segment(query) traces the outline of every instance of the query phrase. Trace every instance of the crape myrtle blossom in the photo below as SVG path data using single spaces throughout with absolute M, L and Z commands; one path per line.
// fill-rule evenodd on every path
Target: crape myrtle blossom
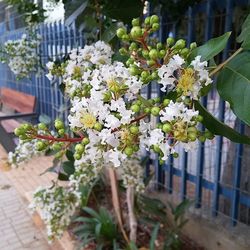
M 43 189 L 35 193 L 35 206 L 43 210 L 45 221 L 48 227 L 50 238 L 60 237 L 62 232 L 68 224 L 73 213 L 81 200 L 78 194 L 81 186 L 91 185 L 102 172 L 108 168 L 117 169 L 121 174 L 121 178 L 125 187 L 134 187 L 136 192 L 143 192 L 144 188 L 143 179 L 143 171 L 139 159 L 145 151 L 149 151 L 152 158 L 157 156 L 161 165 L 171 156 L 177 157 L 179 150 L 192 150 L 198 140 L 204 140 L 204 133 L 198 130 L 198 124 L 201 120 L 198 111 L 195 111 L 192 105 L 192 99 L 198 99 L 200 88 L 212 82 L 206 69 L 206 62 L 201 62 L 201 57 L 197 56 L 189 66 L 179 54 L 171 56 L 165 66 L 156 61 L 153 65 L 155 80 L 159 75 L 159 83 L 163 85 L 161 90 L 165 92 L 169 87 L 177 91 L 178 97 L 175 101 L 157 98 L 146 101 L 140 93 L 145 83 L 142 77 L 135 73 L 141 71 L 139 62 L 132 69 L 120 62 L 112 61 L 113 52 L 110 46 L 101 41 L 92 45 L 88 45 L 81 49 L 72 50 L 67 61 L 61 64 L 48 63 L 48 77 L 53 80 L 60 75 L 65 88 L 65 94 L 70 98 L 70 110 L 68 118 L 70 130 L 75 133 L 76 137 L 72 137 L 67 134 L 63 122 L 57 119 L 54 124 L 58 137 L 55 138 L 53 134 L 45 129 L 43 134 L 33 128 L 30 132 L 31 138 L 41 138 L 39 148 L 50 148 L 55 141 L 60 142 L 59 146 L 63 151 L 75 143 L 73 152 L 75 171 L 69 177 L 68 186 L 61 191 L 59 185 L 48 189 Z M 59 197 L 71 200 L 71 212 L 64 206 L 63 201 L 59 205 Z M 149 76 L 148 68 L 144 67 L 142 72 L 145 78 Z M 55 204 L 63 210 L 56 215 L 54 211 Z M 158 117 L 159 122 L 153 123 L 150 116 Z M 43 138 L 48 138 L 49 143 L 42 142 Z M 64 156 L 59 154 L 59 158 Z
M 39 61 L 39 57 L 37 53 L 37 47 L 39 46 L 41 38 L 39 35 L 29 35 L 23 34 L 21 38 L 16 40 L 9 40 L 4 43 L 3 51 L 2 49 L 3 56 L 1 56 L 1 62 L 7 63 L 11 70 L 17 77 L 18 78 L 23 78 L 28 76 L 31 72 L 35 72 L 36 71 L 36 67 Z
M 192 98 L 197 100 L 199 97 L 199 93 L 202 87 L 209 85 L 212 81 L 209 76 L 208 71 L 205 67 L 207 67 L 207 61 L 201 61 L 201 56 L 196 56 L 194 60 L 190 64 L 187 68 L 185 65 L 185 60 L 177 54 L 170 59 L 167 65 L 163 65 L 159 68 L 158 73 L 160 80 L 158 82 L 164 86 L 160 89 L 164 92 L 166 92 L 168 86 L 170 90 L 175 89 L 180 92 L 185 96 L 188 96 Z

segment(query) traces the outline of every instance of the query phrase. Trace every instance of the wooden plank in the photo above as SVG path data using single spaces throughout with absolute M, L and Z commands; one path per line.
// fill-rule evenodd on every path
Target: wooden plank
M 7 88 L 4 87 L 0 89 L 0 95 L 1 103 L 14 110 L 18 112 L 25 113 L 30 113 L 34 111 L 35 107 L 35 96 L 30 95 L 20 92 Z

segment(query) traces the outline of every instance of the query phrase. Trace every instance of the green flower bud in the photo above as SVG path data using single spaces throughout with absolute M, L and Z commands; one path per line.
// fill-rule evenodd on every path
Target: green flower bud
M 163 123 L 162 131 L 166 133 L 168 133 L 172 131 L 172 125 L 169 123 L 165 123 L 164 125 Z
M 65 134 L 65 129 L 61 128 L 63 129 L 59 129 L 58 132 L 59 136 L 64 136 Z
M 131 33 L 130 31 L 131 36 L 133 39 L 137 39 L 141 37 L 142 35 L 142 31 L 141 27 L 137 26 L 135 26 L 131 29 Z
M 55 158 L 57 158 L 58 159 L 63 157 L 64 153 L 64 151 L 60 151 L 55 154 Z
M 166 54 L 166 51 L 163 49 L 159 51 L 158 55 L 160 58 L 164 58 Z
M 158 129 L 162 129 L 163 125 L 162 123 L 158 123 L 156 126 Z
M 145 25 L 149 25 L 150 23 L 150 17 L 146 17 L 144 21 Z
M 149 56 L 149 52 L 147 50 L 143 50 L 142 52 L 142 56 L 145 58 L 148 58 Z
M 20 127 L 19 127 L 15 129 L 14 132 L 16 136 L 20 136 L 24 134 L 26 132 Z
M 128 146 L 127 146 L 124 151 L 124 152 L 127 156 L 131 156 L 133 153 L 133 148 Z
M 152 15 L 150 18 L 150 25 L 153 25 L 155 23 L 159 23 L 159 17 L 156 15 Z
M 90 142 L 89 138 L 85 137 L 86 138 L 83 138 L 81 143 L 84 145 L 90 144 L 88 143 Z
M 158 79 L 158 73 L 156 71 L 151 74 L 152 80 L 154 80 Z
M 126 35 L 123 35 L 121 39 L 125 41 L 129 41 L 130 39 L 128 34 L 124 34 Z
M 133 145 L 133 151 L 136 152 L 140 149 L 138 145 Z
M 140 111 L 140 106 L 136 104 L 132 105 L 130 109 L 134 112 L 137 113 Z
M 97 122 L 96 124 L 95 122 L 94 128 L 95 130 L 100 131 L 101 131 L 103 126 L 102 125 L 101 123 Z
M 155 116 L 158 116 L 160 111 L 160 108 L 158 107 L 153 107 L 151 110 L 151 114 Z
M 169 47 L 173 46 L 175 41 L 174 38 L 170 37 L 168 37 L 166 41 L 168 47 Z
M 155 103 L 160 103 L 161 99 L 160 97 L 157 97 L 153 99 Z
M 77 153 L 74 153 L 74 159 L 76 160 L 80 160 L 81 158 L 81 154 Z
M 143 71 L 141 74 L 142 79 L 146 79 L 149 75 L 149 72 L 147 71 Z
M 197 47 L 197 43 L 195 42 L 194 42 L 190 44 L 190 49 L 192 50 L 196 48 Z
M 151 49 L 149 52 L 149 57 L 154 60 L 158 58 L 158 51 L 155 49 Z
M 188 135 L 188 139 L 192 141 L 195 141 L 197 138 L 197 133 L 191 132 L 189 132 Z
M 147 108 L 144 109 L 144 112 L 147 114 L 151 113 L 151 109 L 147 107 Z
M 159 30 L 160 26 L 159 23 L 154 23 L 152 26 L 152 31 L 156 31 Z
M 62 147 L 61 143 L 54 143 L 51 148 L 53 149 L 51 150 L 57 151 L 61 150 Z
M 210 131 L 206 130 L 204 134 L 204 135 L 207 139 L 212 140 L 214 137 L 214 133 L 213 135 Z
M 129 47 L 130 52 L 131 51 L 136 50 L 138 49 L 137 44 L 134 42 L 133 41 Z
M 170 100 L 168 99 L 164 99 L 163 104 L 164 107 L 168 106 L 170 102 Z
M 190 52 L 188 48 L 183 48 L 185 49 L 182 49 L 180 53 L 181 55 L 181 56 L 185 57 L 188 56 L 189 52 Z
M 176 152 L 175 152 L 172 154 L 174 158 L 178 158 L 179 156 L 180 155 Z
M 148 67 L 149 65 L 150 67 L 154 65 L 155 63 L 155 61 L 153 60 L 147 60 Z
M 63 129 L 64 128 L 64 124 L 60 119 L 56 119 L 54 122 L 54 125 L 57 130 Z
M 206 137 L 204 135 L 200 135 L 198 138 L 200 142 L 204 143 L 206 141 Z
M 85 149 L 83 145 L 81 144 L 76 144 L 75 149 L 76 153 L 81 154 L 83 153 Z
M 125 48 L 120 48 L 119 51 L 120 54 L 123 55 L 127 55 L 128 52 L 127 51 Z
M 197 123 L 198 122 L 202 122 L 203 121 L 203 117 L 200 115 L 199 114 L 196 118 Z
M 116 32 L 117 37 L 119 38 L 123 38 L 124 35 L 126 35 L 126 31 L 125 28 L 119 28 Z
M 139 133 L 139 128 L 137 126 L 133 125 L 129 128 L 129 129 L 132 134 L 136 134 L 135 135 Z
M 196 127 L 188 127 L 187 132 L 190 133 L 196 133 L 197 135 L 197 131 L 198 132 Z
M 133 65 L 131 67 L 130 65 L 129 71 L 132 76 L 135 76 L 139 74 L 140 72 L 140 71 L 137 66 Z
M 160 50 L 163 48 L 163 44 L 161 43 L 157 43 L 156 47 L 159 51 Z
M 132 19 L 132 23 L 131 21 L 132 25 L 133 26 L 139 26 L 140 25 L 140 21 L 139 18 L 136 18 Z
M 44 123 L 39 123 L 38 125 L 38 129 L 41 130 L 46 130 L 47 128 L 46 124 Z
M 37 141 L 35 146 L 37 151 L 41 151 L 45 149 L 47 145 L 42 141 L 38 141 L 38 143 Z
M 175 49 L 181 49 L 185 48 L 186 44 L 186 41 L 182 39 L 181 39 L 177 40 L 177 41 L 174 46 Z

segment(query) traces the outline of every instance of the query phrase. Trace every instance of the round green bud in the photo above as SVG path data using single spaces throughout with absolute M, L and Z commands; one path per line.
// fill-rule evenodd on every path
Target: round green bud
M 198 138 L 200 142 L 204 143 L 206 141 L 206 137 L 204 135 L 200 135 Z
M 142 101 L 140 100 L 138 100 L 134 103 L 137 105 L 141 106 L 142 105 Z
M 152 15 L 150 18 L 150 25 L 153 25 L 155 23 L 159 23 L 159 17 L 156 15 Z
M 126 34 L 124 35 L 123 35 L 121 39 L 125 41 L 129 41 L 130 39 L 129 40 L 129 36 L 130 35 Z
M 188 134 L 188 139 L 192 141 L 195 141 L 197 138 L 197 133 L 191 132 L 189 133 Z
M 147 107 L 144 109 L 145 114 L 146 113 L 147 114 L 151 113 L 151 109 Z
M 162 129 L 163 125 L 162 123 L 158 123 L 156 126 L 158 129 Z
M 127 146 L 124 151 L 124 152 L 127 156 L 131 156 L 133 153 L 134 152 L 132 147 Z
M 160 97 L 157 97 L 153 99 L 155 103 L 160 103 L 161 99 Z
M 131 58 L 130 58 L 126 61 L 126 65 L 129 66 L 134 63 L 134 60 Z
M 39 123 L 38 125 L 38 129 L 41 130 L 46 130 L 47 128 L 46 124 L 44 123 Z
M 158 58 L 158 51 L 155 49 L 151 49 L 149 52 L 149 57 L 154 60 Z
M 117 28 L 116 34 L 118 38 L 123 38 L 124 35 L 126 35 L 126 31 L 125 28 L 119 28 L 118 30 Z
M 200 115 L 199 114 L 196 118 L 197 123 L 198 122 L 202 122 L 203 121 L 203 117 Z
M 143 71 L 141 74 L 142 79 L 146 79 L 149 75 L 149 72 L 147 71 Z
M 169 105 L 170 101 L 169 99 L 164 99 L 163 102 L 163 106 L 165 107 Z
M 81 154 L 77 153 L 74 153 L 74 159 L 76 160 L 80 160 L 81 158 Z
M 155 116 L 158 116 L 160 111 L 160 108 L 158 107 L 153 107 L 151 110 L 151 114 Z
M 160 50 L 163 48 L 163 44 L 159 42 L 160 43 L 157 43 L 156 47 L 159 51 Z
M 128 52 L 127 51 L 125 48 L 120 48 L 119 51 L 120 54 L 123 55 L 127 55 Z
M 131 67 L 130 65 L 129 71 L 132 76 L 135 76 L 139 74 L 140 72 L 137 66 L 133 65 Z
M 96 124 L 95 122 L 94 128 L 95 130 L 100 131 L 101 131 L 103 126 L 102 125 L 101 123 L 97 122 Z
M 46 148 L 46 144 L 44 142 L 40 141 L 38 141 L 35 146 L 37 151 L 41 151 L 45 149 Z
M 190 44 L 190 49 L 192 50 L 196 48 L 197 47 L 197 43 L 195 42 L 194 42 Z
M 76 143 L 75 148 L 76 153 L 82 154 L 83 153 L 85 148 L 84 147 L 82 144 L 77 144 Z
M 61 150 L 62 146 L 60 143 L 54 143 L 51 148 L 53 149 L 51 150 L 57 151 Z
M 186 41 L 182 39 L 181 39 L 177 40 L 177 41 L 174 46 L 175 49 L 181 49 L 185 48 L 186 44 Z
M 197 131 L 198 132 L 196 127 L 188 127 L 187 132 L 190 133 L 196 133 L 197 135 Z
M 180 155 L 176 152 L 175 152 L 171 155 L 175 158 L 178 158 L 179 156 Z
M 20 136 L 24 134 L 26 132 L 20 127 L 19 127 L 14 130 L 14 134 L 17 136 Z
M 137 113 L 140 111 L 140 106 L 136 104 L 133 104 L 130 109 L 134 112 Z
M 58 159 L 63 157 L 64 153 L 63 151 L 60 151 L 55 154 L 55 158 L 57 158 Z
M 86 138 L 83 138 L 81 143 L 84 145 L 90 144 L 88 143 L 90 142 L 89 138 L 85 137 Z
M 148 67 L 149 65 L 150 67 L 154 65 L 155 63 L 155 61 L 153 60 L 147 60 Z
M 150 17 L 146 17 L 144 21 L 145 25 L 149 25 L 150 23 Z
M 131 33 L 130 31 L 131 36 L 133 39 L 137 39 L 141 37 L 142 35 L 142 31 L 141 27 L 137 26 L 135 26 L 131 29 Z
M 160 58 L 164 58 L 166 54 L 166 52 L 163 48 L 162 50 L 160 50 L 158 54 Z
M 142 51 L 142 55 L 144 58 L 148 58 L 149 54 L 148 50 L 144 50 Z
M 173 46 L 175 41 L 174 38 L 170 37 L 168 37 L 166 41 L 167 46 L 169 47 Z
M 154 23 L 152 26 L 152 31 L 156 31 L 159 30 L 160 26 L 159 23 Z
M 24 131 L 27 131 L 31 129 L 32 128 L 31 124 L 25 123 L 26 124 L 22 124 L 22 127 Z
M 63 129 L 64 128 L 64 124 L 61 120 L 57 119 L 56 119 L 54 123 L 55 128 L 58 130 Z
M 136 152 L 140 149 L 138 145 L 133 145 L 133 151 Z
M 59 136 L 64 136 L 65 134 L 65 129 L 61 128 L 63 129 L 59 129 L 58 132 Z
M 152 79 L 153 80 L 159 79 L 158 78 L 158 74 L 156 71 L 154 73 L 153 71 L 151 75 Z
M 140 21 L 139 18 L 136 18 L 132 19 L 132 23 L 131 21 L 132 26 L 139 26 L 140 25 Z
M 185 49 L 182 49 L 180 53 L 181 55 L 181 56 L 185 57 L 188 56 L 189 52 L 190 52 L 188 48 L 183 48 Z
M 131 51 L 136 50 L 138 49 L 137 44 L 134 42 L 133 41 L 129 47 L 130 52 Z
M 160 147 L 157 145 L 153 145 L 153 151 L 156 153 L 160 153 L 161 151 Z
M 210 131 L 206 130 L 204 134 L 204 135 L 207 139 L 212 140 L 214 137 L 214 133 L 213 135 Z
M 172 131 L 172 125 L 169 123 L 165 123 L 164 125 L 163 123 L 162 131 L 166 133 L 168 133 Z
M 21 140 L 25 140 L 29 139 L 27 135 L 23 134 L 19 136 L 20 141 Z

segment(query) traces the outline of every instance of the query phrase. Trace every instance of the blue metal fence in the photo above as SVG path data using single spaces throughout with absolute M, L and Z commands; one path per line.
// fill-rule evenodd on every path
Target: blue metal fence
M 209 208 L 212 216 L 225 214 L 230 218 L 233 225 L 240 220 L 246 224 L 250 224 L 250 174 L 247 168 L 247 153 L 250 147 L 232 143 L 224 138 L 217 136 L 212 142 L 200 143 L 197 151 L 190 153 L 182 152 L 177 160 L 172 157 L 161 167 L 157 158 L 152 162 L 148 161 L 146 165 L 146 175 L 155 170 L 157 188 L 170 194 L 177 194 L 180 201 L 189 198 L 195 200 L 195 206 L 198 210 L 204 207 Z M 232 29 L 237 30 L 233 21 L 236 8 L 244 8 L 249 7 L 249 1 L 245 0 L 207 0 L 188 9 L 185 18 L 177 23 L 168 21 L 168 12 L 161 17 L 162 29 L 159 33 L 159 38 L 164 41 L 168 35 L 176 37 L 183 33 L 189 45 L 194 40 L 205 41 L 214 36 L 218 36 Z M 54 119 L 59 116 L 67 118 L 67 110 L 62 109 L 62 105 L 67 106 L 67 102 L 61 94 L 59 90 L 58 84 L 51 85 L 44 72 L 33 76 L 29 79 L 17 81 L 6 65 L 0 64 L 0 86 L 7 86 L 37 96 L 39 113 L 46 114 Z M 61 22 L 53 24 L 43 24 L 38 27 L 38 31 L 42 36 L 40 51 L 43 65 L 51 59 L 60 58 L 69 52 L 73 47 L 83 46 L 84 42 L 83 34 L 74 29 L 70 28 Z M 237 121 L 226 103 L 219 98 L 216 91 L 212 91 L 207 97 L 203 99 L 203 103 L 217 118 L 234 127 Z M 0 44 L 9 39 L 20 38 L 25 29 L 21 29 L 5 33 L 0 36 Z M 149 84 L 146 93 L 147 98 L 153 97 L 160 93 L 157 85 Z M 235 45 L 231 40 L 227 48 L 219 59 L 225 59 L 231 51 L 235 49 Z M 240 132 L 244 132 L 246 127 L 242 124 L 238 124 Z M 244 179 L 241 175 L 244 170 Z

